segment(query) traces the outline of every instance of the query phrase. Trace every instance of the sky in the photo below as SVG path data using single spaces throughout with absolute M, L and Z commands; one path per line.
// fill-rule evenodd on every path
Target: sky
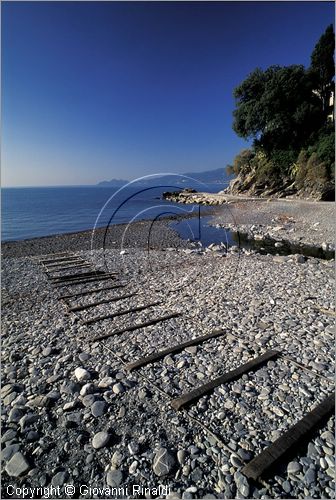
M 311 52 L 322 33 L 334 19 L 334 6 L 332 2 L 84 2 L 28 2 L 2 1 L 2 186 L 33 186 L 91 184 L 114 178 L 131 179 L 158 172 L 195 172 L 225 167 L 241 149 L 247 148 L 249 144 L 232 131 L 232 113 L 235 107 L 233 89 L 257 67 L 265 68 L 271 65 L 309 64 Z

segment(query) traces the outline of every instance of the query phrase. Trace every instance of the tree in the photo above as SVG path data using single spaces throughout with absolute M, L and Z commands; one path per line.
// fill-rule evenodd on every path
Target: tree
M 322 103 L 322 107 L 325 117 L 328 113 L 329 109 L 329 102 L 333 86 L 333 79 L 335 75 L 334 57 L 335 43 L 335 38 L 333 26 L 329 25 L 323 35 L 321 36 L 314 49 L 311 56 L 311 64 L 309 71 L 314 87 L 321 99 Z
M 314 130 L 322 125 L 323 120 L 318 97 L 312 93 L 312 83 L 303 66 L 299 65 L 293 65 L 288 67 L 272 66 L 264 71 L 258 68 L 249 75 L 245 81 L 235 89 L 234 94 L 236 101 L 233 128 L 238 135 L 244 138 L 253 138 L 255 146 L 261 148 L 270 155 L 273 150 L 286 150 L 291 149 L 297 151 L 306 144 Z

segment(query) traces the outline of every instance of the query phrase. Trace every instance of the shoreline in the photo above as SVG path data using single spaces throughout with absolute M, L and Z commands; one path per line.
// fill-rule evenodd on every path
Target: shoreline
M 170 215 L 156 221 L 153 229 L 151 226 L 153 221 L 144 219 L 130 223 L 113 224 L 108 227 L 96 228 L 95 233 L 95 249 L 99 244 L 103 245 L 105 231 L 106 233 L 106 244 L 108 248 L 118 248 L 121 244 L 124 234 L 126 238 L 123 243 L 126 247 L 147 247 L 149 233 L 154 241 L 155 247 L 164 248 L 183 244 L 184 240 L 180 238 L 175 230 L 169 227 L 169 224 L 176 221 L 193 218 L 198 216 L 197 212 L 189 214 L 181 215 Z M 60 233 L 19 240 L 14 240 L 2 242 L 2 258 L 35 255 L 45 252 L 45 248 L 49 253 L 55 253 L 66 250 L 91 250 L 91 236 L 94 229 L 90 229 L 74 232 Z M 214 215 L 216 213 L 210 206 L 204 216 Z M 55 250 L 51 249 L 54 244 Z
M 303 254 L 311 248 L 330 258 L 335 249 L 333 226 L 335 211 L 334 202 L 314 202 L 303 200 L 261 199 L 242 196 L 233 196 L 221 205 L 208 205 L 201 208 L 201 217 L 211 218 L 207 225 L 228 230 L 241 235 L 242 240 L 247 248 L 262 249 L 265 245 L 274 255 L 276 247 L 282 255 L 285 249 L 291 246 Z M 198 213 L 169 215 L 155 221 L 143 220 L 127 223 L 114 224 L 109 227 L 96 228 L 92 248 L 91 244 L 92 230 L 55 234 L 21 240 L 2 242 L 2 258 L 24 256 L 72 250 L 87 250 L 103 248 L 148 248 L 164 249 L 168 247 L 188 247 L 188 241 L 182 238 L 176 229 L 171 227 L 171 223 L 198 217 Z M 208 193 L 211 199 L 214 193 Z

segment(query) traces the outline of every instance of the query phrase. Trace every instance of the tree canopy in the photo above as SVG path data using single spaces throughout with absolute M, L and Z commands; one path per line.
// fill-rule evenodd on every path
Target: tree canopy
M 310 76 L 316 90 L 319 94 L 321 98 L 324 113 L 328 113 L 329 104 L 329 100 L 333 86 L 333 79 L 335 75 L 334 55 L 335 45 L 335 38 L 333 26 L 331 25 L 327 27 L 325 32 L 321 37 L 315 47 L 311 55 Z
M 249 189 L 253 182 L 263 191 L 262 185 L 272 186 L 275 190 L 291 185 L 297 176 L 297 187 L 293 188 L 312 190 L 317 186 L 325 197 L 333 191 L 334 173 L 334 126 L 331 120 L 330 98 L 334 85 L 334 53 L 335 45 L 333 28 L 331 24 L 322 35 L 312 52 L 310 68 L 306 68 L 302 65 L 281 66 L 273 65 L 266 69 L 256 68 L 234 91 L 236 106 L 234 112 L 233 129 L 241 137 L 254 140 L 252 149 L 243 151 L 235 160 L 231 169 L 247 181 L 241 185 L 242 189 Z
M 233 128 L 238 135 L 246 139 L 253 138 L 256 146 L 262 147 L 268 153 L 274 149 L 290 148 L 296 151 L 308 144 L 313 134 L 321 128 L 325 122 L 329 104 L 329 99 L 333 84 L 334 72 L 334 34 L 332 25 L 328 27 L 313 50 L 311 57 L 311 66 L 307 71 L 303 65 L 293 65 L 285 67 L 277 66 L 272 66 L 264 70 L 257 68 L 234 90 L 234 96 L 236 100 L 236 108 L 234 112 Z
M 272 149 L 283 149 L 289 146 L 296 149 L 305 144 L 317 126 L 320 127 L 323 121 L 319 98 L 312 91 L 312 83 L 302 65 L 294 65 L 289 67 L 272 66 L 263 71 L 259 68 L 252 72 L 243 83 L 234 90 L 237 108 L 234 112 L 234 119 L 233 128 L 238 135 L 244 138 L 254 138 L 256 145 L 261 147 L 269 153 Z

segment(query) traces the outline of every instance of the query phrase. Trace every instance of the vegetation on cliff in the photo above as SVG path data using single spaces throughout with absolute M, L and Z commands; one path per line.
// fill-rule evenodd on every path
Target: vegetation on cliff
M 233 128 L 238 135 L 246 139 L 253 139 L 253 146 L 239 153 L 233 164 L 227 167 L 228 173 L 235 173 L 237 177 L 230 186 L 230 192 L 237 193 L 247 191 L 254 194 L 265 195 L 274 194 L 284 196 L 291 194 L 298 194 L 315 197 L 319 199 L 331 199 L 334 195 L 334 120 L 333 107 L 334 85 L 334 33 L 332 25 L 326 29 L 312 52 L 310 67 L 306 69 L 303 65 L 279 66 L 272 66 L 264 70 L 257 68 L 234 90 L 235 106 Z

